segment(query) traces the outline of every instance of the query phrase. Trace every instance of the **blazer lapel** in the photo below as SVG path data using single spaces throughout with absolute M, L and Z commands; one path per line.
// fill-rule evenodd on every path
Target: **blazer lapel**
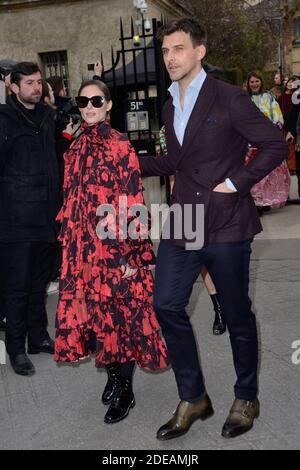
M 180 156 L 180 160 L 185 154 L 189 149 L 190 145 L 193 141 L 195 135 L 200 127 L 204 121 L 210 109 L 214 102 L 216 95 L 216 86 L 215 79 L 209 76 L 207 76 L 204 82 L 188 122 L 186 129 Z
M 167 103 L 164 115 L 164 119 L 167 132 L 169 131 L 171 140 L 174 144 L 176 148 L 177 153 L 181 153 L 182 147 L 177 138 L 174 128 L 174 111 L 173 100 L 174 99 L 170 98 Z

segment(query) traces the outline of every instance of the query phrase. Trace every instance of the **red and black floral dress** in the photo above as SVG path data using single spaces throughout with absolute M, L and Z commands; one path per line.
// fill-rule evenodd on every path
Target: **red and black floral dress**
M 159 326 L 153 310 L 152 299 L 153 279 L 151 270 L 155 262 L 151 241 L 147 239 L 125 236 L 120 227 L 119 218 L 119 197 L 127 198 L 127 206 L 131 208 L 138 204 L 144 204 L 138 158 L 126 137 L 110 127 L 109 123 L 105 121 L 94 126 L 83 125 L 83 132 L 65 154 L 64 201 L 62 209 L 58 217 L 62 224 L 59 238 L 62 243 L 63 252 L 56 323 L 55 361 L 74 362 L 96 353 L 96 368 L 115 362 L 136 361 L 139 366 L 147 370 L 153 370 L 165 368 L 167 364 L 167 356 L 165 347 L 159 335 Z M 98 207 L 114 207 L 116 216 L 110 221 L 109 226 L 114 228 L 116 236 L 99 238 L 99 228 L 104 230 L 111 216 L 104 212 L 100 213 Z M 144 234 L 145 225 L 130 213 L 125 224 L 133 223 L 136 233 Z M 127 265 L 138 269 L 135 275 L 122 279 L 121 265 Z

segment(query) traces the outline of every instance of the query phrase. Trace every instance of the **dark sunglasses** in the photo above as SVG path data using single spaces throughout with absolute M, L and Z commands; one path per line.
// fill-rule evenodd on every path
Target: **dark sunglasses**
M 104 96 L 94 96 L 90 98 L 89 98 L 85 96 L 79 96 L 75 98 L 77 104 L 79 108 L 85 108 L 88 106 L 89 100 L 94 108 L 101 108 L 103 105 L 105 101 L 110 101 Z

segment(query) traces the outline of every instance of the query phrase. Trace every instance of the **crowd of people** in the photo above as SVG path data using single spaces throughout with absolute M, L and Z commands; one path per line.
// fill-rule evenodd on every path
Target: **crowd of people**
M 291 102 L 294 79 L 288 79 L 280 95 L 265 91 L 262 76 L 252 71 L 247 78 L 247 91 L 208 76 L 201 65 L 206 53 L 206 34 L 197 20 L 182 18 L 162 26 L 159 33 L 165 65 L 171 79 L 170 96 L 163 110 L 164 128 L 160 134 L 165 155 L 138 158 L 128 138 L 111 127 L 108 116 L 113 104 L 109 89 L 101 79 L 101 66 L 96 63 L 95 76 L 82 84 L 75 99 L 77 110 L 65 116 L 66 95 L 62 79 L 56 76 L 44 80 L 37 64 L 29 62 L 15 63 L 5 76 L 8 93 L 6 104 L 0 106 L 0 247 L 1 327 L 5 332 L 6 347 L 14 373 L 28 377 L 36 372 L 28 354 L 49 353 L 58 362 L 76 362 L 95 354 L 96 366 L 106 368 L 108 377 L 101 401 L 109 407 L 104 418 L 105 423 L 112 424 L 124 419 L 135 405 L 132 381 L 135 364 L 147 371 L 162 370 L 171 365 L 175 374 L 180 402 L 172 418 L 157 431 L 157 438 L 163 441 L 184 435 L 196 419 L 207 420 L 214 412 L 201 370 L 195 338 L 186 309 L 194 283 L 201 272 L 216 313 L 213 328 L 214 334 L 223 334 L 228 328 L 237 380 L 234 389 L 235 399 L 223 426 L 222 435 L 228 439 L 250 431 L 259 414 L 258 387 L 258 347 L 256 323 L 248 293 L 251 241 L 262 229 L 257 209 L 282 207 L 287 202 L 290 186 L 287 142 L 299 151 L 299 107 Z M 148 236 L 149 217 L 142 221 L 133 209 L 144 204 L 141 176 L 175 176 L 170 206 L 182 206 L 182 221 L 171 217 L 169 238 L 161 240 L 156 261 Z M 122 233 L 119 200 L 125 196 L 129 207 L 126 224 L 134 228 L 134 236 L 99 237 L 99 224 L 105 228 L 109 220 L 97 211 L 101 205 L 112 205 L 117 213 L 112 223 Z M 46 286 L 59 275 L 59 296 L 56 315 L 56 338 L 52 339 L 47 331 Z M 176 237 L 176 224 L 191 225 L 189 233 L 195 233 L 195 212 L 199 204 L 204 206 L 203 244 L 199 246 L 186 236 Z M 192 207 L 191 217 L 185 217 L 185 204 Z M 155 282 L 151 273 L 156 263 Z

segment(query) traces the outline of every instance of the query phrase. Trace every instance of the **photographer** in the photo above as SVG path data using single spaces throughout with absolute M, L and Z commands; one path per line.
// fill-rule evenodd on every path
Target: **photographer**
M 13 67 L 11 74 L 11 85 L 12 95 L 8 97 L 7 104 L 0 106 L 0 200 L 2 208 L 0 230 L 0 246 L 1 266 L 5 266 L 5 284 L 1 285 L 1 293 L 5 298 L 6 328 L 6 347 L 14 373 L 21 375 L 32 375 L 36 370 L 27 355 L 25 346 L 27 337 L 29 354 L 47 353 L 52 354 L 54 350 L 54 344 L 47 331 L 47 315 L 45 301 L 46 288 L 53 265 L 53 251 L 58 229 L 55 219 L 60 208 L 58 167 L 53 139 L 54 131 L 53 111 L 40 102 L 42 91 L 42 81 L 41 72 L 36 63 L 22 62 Z
M 4 84 L 1 91 L 0 103 L 5 104 L 7 96 L 11 94 L 10 87 L 10 76 L 12 68 L 17 62 L 13 60 L 0 60 L 0 81 L 1 81 L 0 85 Z M 5 331 L 6 327 L 5 316 L 5 298 L 2 296 L 0 296 L 0 331 Z M 5 262 L 0 269 L 0 285 L 3 285 L 5 280 L 5 274 L 3 266 L 7 265 Z
M 14 60 L 1 60 L 0 63 L 0 80 L 4 82 L 5 86 L 6 94 L 6 96 L 10 95 L 11 93 L 10 87 L 11 83 L 10 81 L 11 71 L 13 67 L 17 62 Z

